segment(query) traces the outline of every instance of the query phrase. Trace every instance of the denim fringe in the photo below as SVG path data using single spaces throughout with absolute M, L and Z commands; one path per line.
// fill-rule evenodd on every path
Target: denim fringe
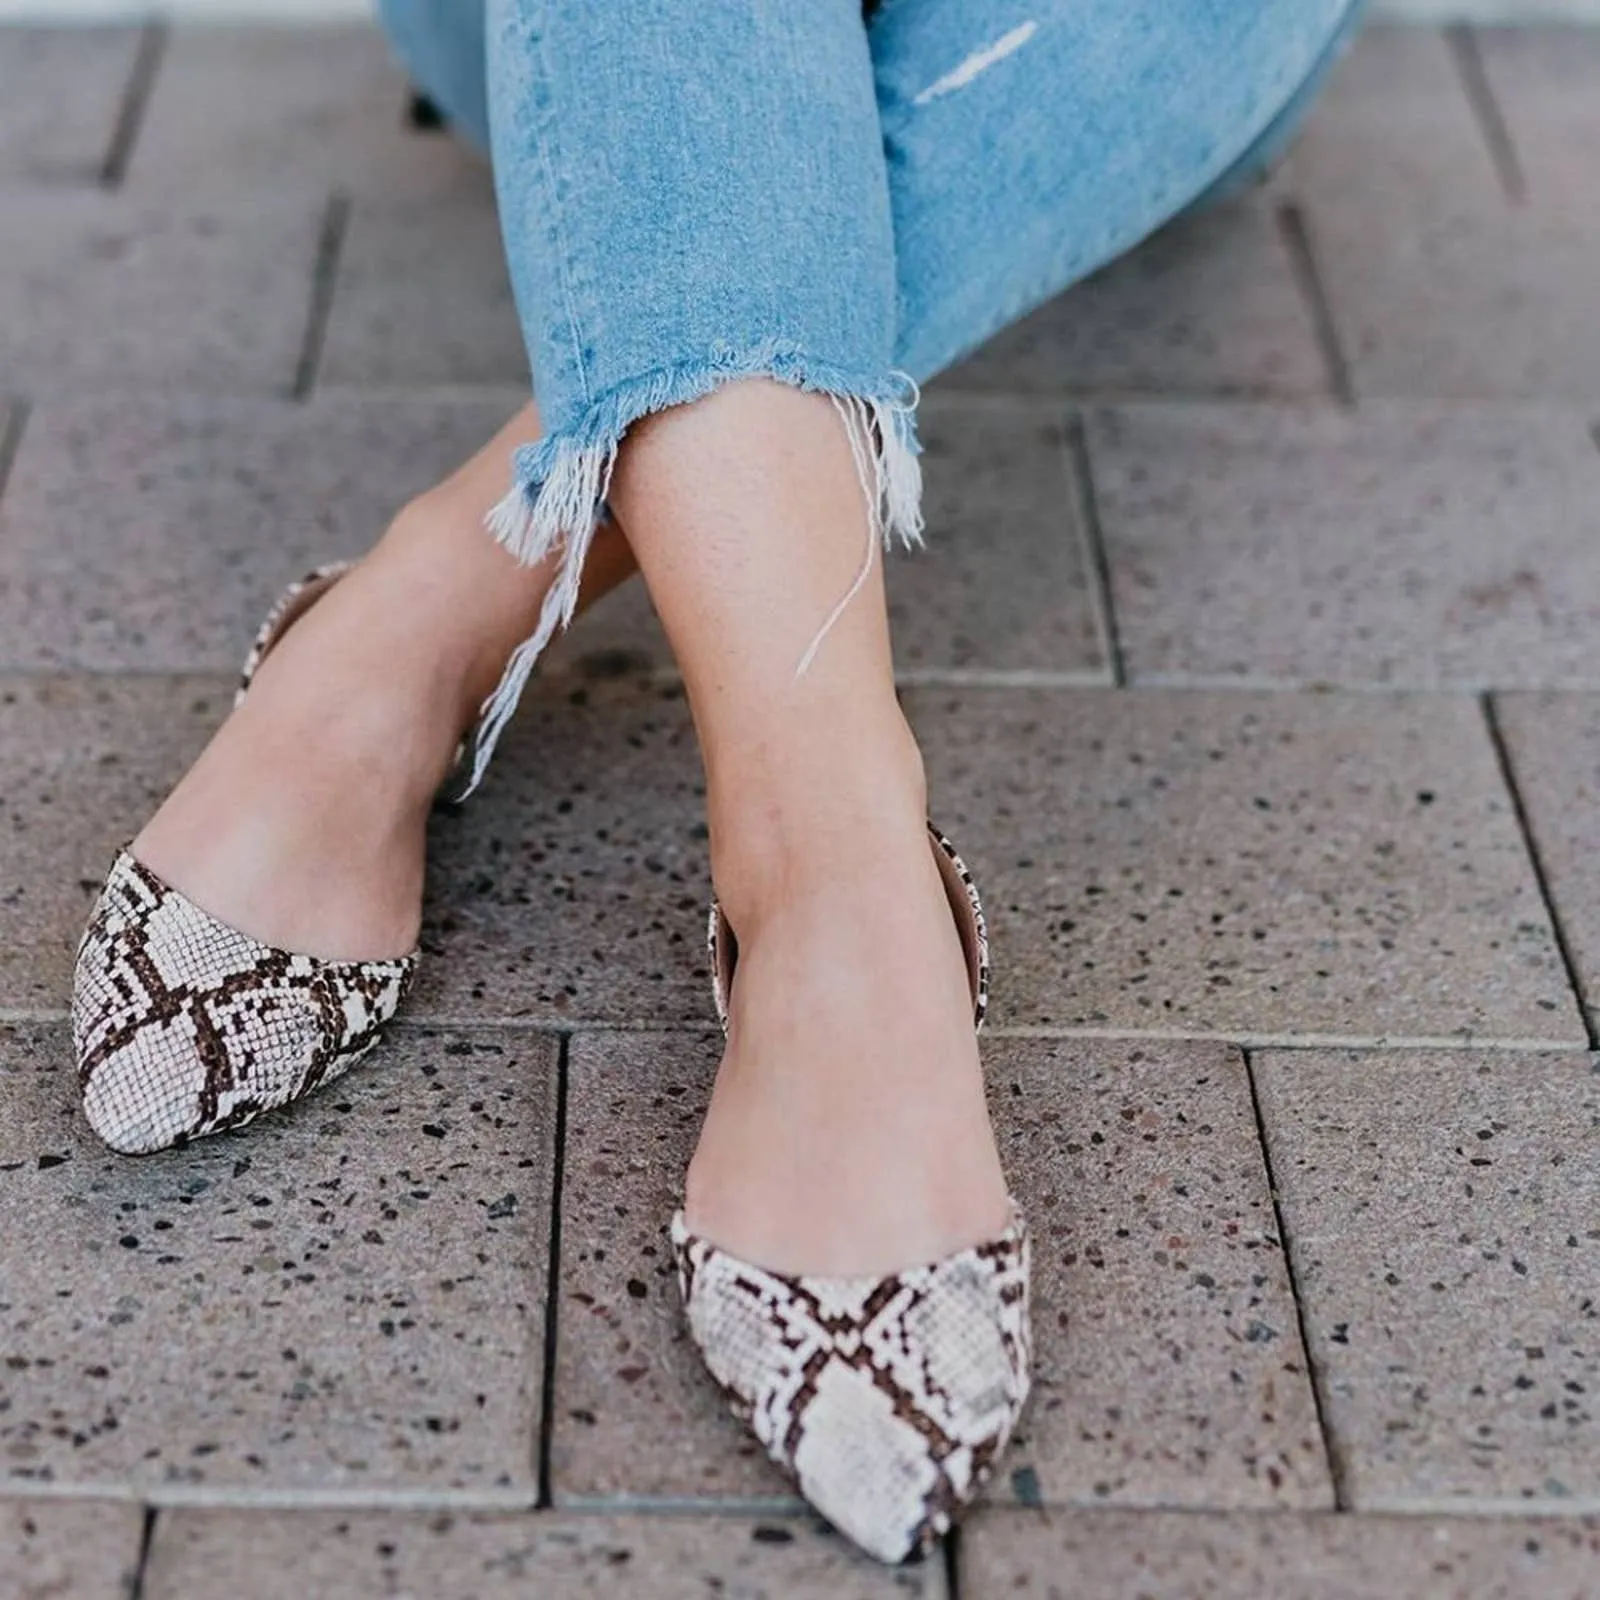
M 791 346 L 772 340 L 747 350 L 715 349 L 707 359 L 663 368 L 601 394 L 575 424 L 514 452 L 514 487 L 486 517 L 488 531 L 520 562 L 531 567 L 559 552 L 561 562 L 533 633 L 514 653 L 496 690 L 485 703 L 472 744 L 472 771 L 456 798 L 463 799 L 480 784 L 500 734 L 514 712 L 535 662 L 557 630 L 569 624 L 577 606 L 583 566 L 606 500 L 621 438 L 632 423 L 647 415 L 700 398 L 734 378 L 764 376 L 806 391 L 828 393 L 844 423 L 870 514 L 866 559 L 853 585 L 824 622 L 797 665 L 797 675 L 806 672 L 826 636 L 868 578 L 876 545 L 914 547 L 922 544 L 921 477 L 914 420 L 917 392 L 911 378 L 897 372 L 870 378 L 806 358 Z

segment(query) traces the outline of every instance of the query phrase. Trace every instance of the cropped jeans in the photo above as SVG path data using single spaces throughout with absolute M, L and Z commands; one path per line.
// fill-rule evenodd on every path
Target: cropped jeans
M 519 675 L 575 606 L 582 561 L 603 505 L 619 441 L 634 420 L 742 376 L 763 376 L 833 396 L 852 438 L 882 537 L 916 541 L 921 529 L 914 415 L 916 386 L 1043 301 L 1131 248 L 1176 214 L 1248 181 L 1280 151 L 1354 24 L 1360 0 L 883 0 L 865 13 L 856 0 L 379 0 L 386 29 L 413 79 L 492 160 L 501 226 L 544 432 L 515 456 L 512 490 L 490 520 L 497 537 L 525 562 L 558 555 L 558 575 Z

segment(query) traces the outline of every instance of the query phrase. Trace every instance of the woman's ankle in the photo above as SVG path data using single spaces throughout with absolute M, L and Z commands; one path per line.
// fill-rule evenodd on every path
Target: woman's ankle
M 925 850 L 926 780 L 922 756 L 897 704 L 886 716 L 845 726 L 832 722 L 757 748 L 747 762 L 715 764 L 709 803 L 713 879 L 723 906 L 734 926 L 747 925 L 815 890 L 819 873 L 860 875 L 895 869 Z

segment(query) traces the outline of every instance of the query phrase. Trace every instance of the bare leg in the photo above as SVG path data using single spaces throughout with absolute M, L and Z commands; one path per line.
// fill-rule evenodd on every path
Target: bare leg
M 828 398 L 762 380 L 732 383 L 703 400 L 648 417 L 624 440 L 611 492 L 682 669 L 706 764 L 714 882 L 739 943 L 728 1044 L 687 1188 L 689 1227 L 742 1258 L 782 1271 L 879 1275 L 999 1235 L 1008 1221 L 1007 1195 L 986 1113 L 962 951 L 927 841 L 921 758 L 895 698 L 880 562 L 801 677 L 795 669 L 818 626 L 856 576 L 868 537 L 868 508 L 843 426 Z
M 483 530 L 484 515 L 504 493 L 510 450 L 539 436 L 539 421 L 531 404 L 451 477 L 406 507 L 369 555 L 295 623 L 263 665 L 246 699 L 134 842 L 135 856 L 219 919 L 271 945 L 331 959 L 379 959 L 413 948 L 419 929 L 427 812 L 459 741 L 516 645 L 530 633 L 551 578 L 548 568 L 520 568 Z M 635 570 L 632 555 L 618 528 L 599 530 L 586 571 L 583 600 L 589 603 Z

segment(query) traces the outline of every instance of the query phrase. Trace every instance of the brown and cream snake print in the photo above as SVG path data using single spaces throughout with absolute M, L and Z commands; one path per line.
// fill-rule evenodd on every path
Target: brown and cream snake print
M 123 850 L 118 853 L 78 949 L 72 1004 L 72 1026 L 84 1111 L 95 1130 L 112 1149 L 131 1154 L 149 1153 L 242 1124 L 262 1113 L 290 1103 L 344 1072 L 377 1043 L 383 1025 L 394 1015 L 414 979 L 418 953 L 377 962 L 332 962 L 271 948 L 216 920 Z M 245 667 L 238 697 L 242 698 L 262 660 L 287 627 L 347 569 L 342 564 L 320 569 L 286 592 L 260 629 Z
M 865 1550 L 885 1561 L 900 1561 L 940 1537 L 981 1486 L 1009 1439 L 1029 1391 L 1031 1362 L 1029 1240 L 1022 1213 L 1013 1205 L 1013 1223 L 1000 1238 L 933 1263 L 875 1279 L 783 1275 L 741 1261 L 690 1231 L 681 1210 L 673 1219 L 671 1237 L 690 1329 L 711 1373 L 772 1458 L 792 1475 L 808 1501 Z M 976 1025 L 981 1027 L 988 1001 L 989 963 L 986 925 L 973 879 L 948 840 L 930 824 L 930 837 L 968 961 Z M 737 945 L 718 905 L 712 905 L 709 942 L 716 1009 L 723 1028 Z

